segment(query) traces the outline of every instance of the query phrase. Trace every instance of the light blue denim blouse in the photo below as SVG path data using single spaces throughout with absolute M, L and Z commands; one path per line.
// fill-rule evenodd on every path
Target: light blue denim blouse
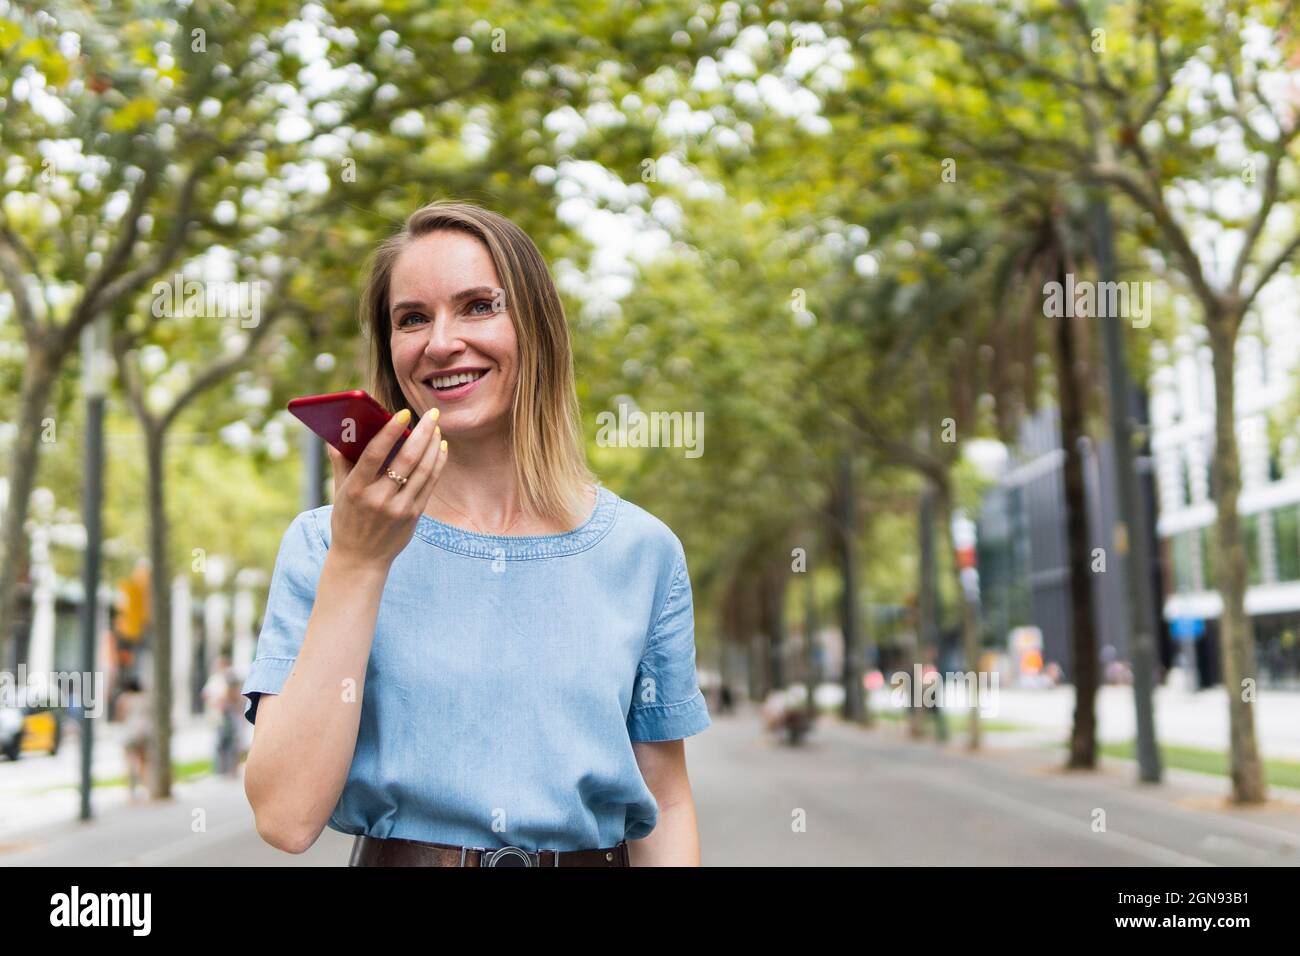
M 327 825 L 338 832 L 470 846 L 570 850 L 604 847 L 649 835 L 658 821 L 658 807 L 636 764 L 632 742 L 674 740 L 703 732 L 712 722 L 696 676 L 692 591 L 681 541 L 662 521 L 601 486 L 590 518 L 571 532 L 556 535 L 507 537 L 471 533 L 422 515 L 408 545 L 393 562 L 383 591 L 365 681 L 355 694 L 362 706 L 357 744 L 344 789 Z M 332 505 L 298 514 L 281 540 L 253 665 L 241 691 L 249 699 L 244 716 L 254 723 L 260 693 L 280 693 L 302 644 L 330 537 Z

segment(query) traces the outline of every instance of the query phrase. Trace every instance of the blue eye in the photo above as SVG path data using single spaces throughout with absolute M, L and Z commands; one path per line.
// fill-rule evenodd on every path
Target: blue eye
M 480 299 L 471 303 L 471 309 L 477 305 L 482 304 L 487 306 L 487 310 L 474 313 L 472 314 L 481 315 L 486 315 L 493 314 L 495 310 L 492 305 L 492 300 Z
M 420 313 L 407 313 L 398 320 L 397 325 L 400 328 L 405 326 L 408 319 L 415 318 L 424 318 Z

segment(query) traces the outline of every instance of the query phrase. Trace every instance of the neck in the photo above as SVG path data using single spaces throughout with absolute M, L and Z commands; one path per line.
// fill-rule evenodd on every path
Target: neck
M 433 517 L 444 503 L 462 511 L 472 519 L 488 528 L 501 528 L 519 516 L 522 505 L 515 473 L 515 458 L 508 436 L 496 435 L 477 439 L 465 437 L 449 439 L 448 459 L 425 509 Z

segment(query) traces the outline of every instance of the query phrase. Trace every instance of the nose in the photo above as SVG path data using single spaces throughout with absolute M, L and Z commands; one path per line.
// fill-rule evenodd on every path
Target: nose
M 434 321 L 428 323 L 428 336 L 424 351 L 426 356 L 439 367 L 446 366 L 448 358 L 463 350 L 465 346 L 459 335 L 457 324 L 445 315 L 435 317 Z

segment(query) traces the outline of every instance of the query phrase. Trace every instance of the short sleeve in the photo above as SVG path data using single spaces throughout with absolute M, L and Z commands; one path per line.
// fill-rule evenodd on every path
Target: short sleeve
M 696 670 L 692 590 L 684 556 L 679 543 L 670 590 L 651 632 L 638 668 L 627 724 L 630 740 L 640 742 L 675 740 L 700 733 L 709 727 L 711 722 L 706 702 L 700 689 Z
M 271 580 L 261 630 L 258 638 L 255 657 L 241 691 L 248 700 L 243 716 L 254 724 L 260 695 L 264 693 L 278 694 L 289 676 L 305 635 L 326 553 L 326 547 L 317 527 L 315 513 L 306 510 L 296 517 L 283 536 Z

